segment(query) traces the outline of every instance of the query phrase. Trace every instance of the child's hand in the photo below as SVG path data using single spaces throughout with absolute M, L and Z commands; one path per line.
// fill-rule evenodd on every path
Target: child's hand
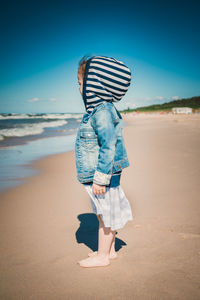
M 106 191 L 106 186 L 100 185 L 93 183 L 92 188 L 93 193 L 97 195 L 100 195 L 105 193 Z

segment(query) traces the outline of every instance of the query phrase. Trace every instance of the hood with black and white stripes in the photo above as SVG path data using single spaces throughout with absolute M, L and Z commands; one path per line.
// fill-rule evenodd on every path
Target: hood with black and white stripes
M 110 57 L 102 56 L 94 56 L 87 60 L 85 68 L 83 83 L 83 97 L 85 108 L 88 113 L 92 112 L 94 108 L 98 105 L 103 102 L 116 102 L 120 101 L 127 91 L 129 86 L 131 82 L 131 71 L 123 62 Z

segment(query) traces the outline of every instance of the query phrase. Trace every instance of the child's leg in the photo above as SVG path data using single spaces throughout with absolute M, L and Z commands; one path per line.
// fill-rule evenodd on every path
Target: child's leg
M 98 216 L 99 222 L 99 232 L 98 243 L 99 245 L 97 254 L 100 255 L 107 255 L 109 252 L 109 255 L 114 244 L 116 231 L 113 231 L 109 228 L 111 227 L 105 227 L 103 222 L 100 216 Z
M 111 244 L 111 245 L 109 257 L 111 259 L 113 259 L 117 257 L 117 254 L 115 250 L 115 238 L 116 230 Z M 97 217 L 99 221 L 99 228 L 98 235 L 99 237 L 102 236 L 102 232 L 104 225 L 102 220 L 98 214 Z M 97 251 L 92 252 L 88 253 L 88 256 L 92 256 L 97 255 Z
M 109 257 L 110 252 L 112 243 L 116 232 L 111 230 L 110 227 L 105 227 L 100 217 L 99 235 L 99 245 L 97 255 L 92 256 L 78 262 L 82 267 L 88 267 L 105 266 L 110 264 Z
M 115 250 L 115 240 L 116 230 L 114 236 L 113 234 L 113 239 L 111 245 L 110 254 L 110 258 L 116 258 L 117 256 L 117 254 Z

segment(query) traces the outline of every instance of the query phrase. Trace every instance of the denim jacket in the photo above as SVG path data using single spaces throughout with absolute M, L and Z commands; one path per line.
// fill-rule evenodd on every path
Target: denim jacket
M 79 182 L 83 183 L 91 181 L 100 185 L 109 185 L 112 174 L 129 166 L 130 165 L 127 154 L 122 133 L 122 116 L 111 102 L 103 102 L 94 108 L 93 112 L 84 114 L 79 127 L 75 143 L 75 152 L 77 176 Z

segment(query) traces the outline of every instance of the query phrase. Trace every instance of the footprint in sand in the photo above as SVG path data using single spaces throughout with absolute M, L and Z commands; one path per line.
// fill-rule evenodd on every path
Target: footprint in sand
M 140 228 L 142 226 L 139 224 L 134 225 L 135 228 Z
M 186 233 L 179 233 L 179 234 L 182 238 L 183 239 L 199 238 L 200 238 L 200 234 Z

